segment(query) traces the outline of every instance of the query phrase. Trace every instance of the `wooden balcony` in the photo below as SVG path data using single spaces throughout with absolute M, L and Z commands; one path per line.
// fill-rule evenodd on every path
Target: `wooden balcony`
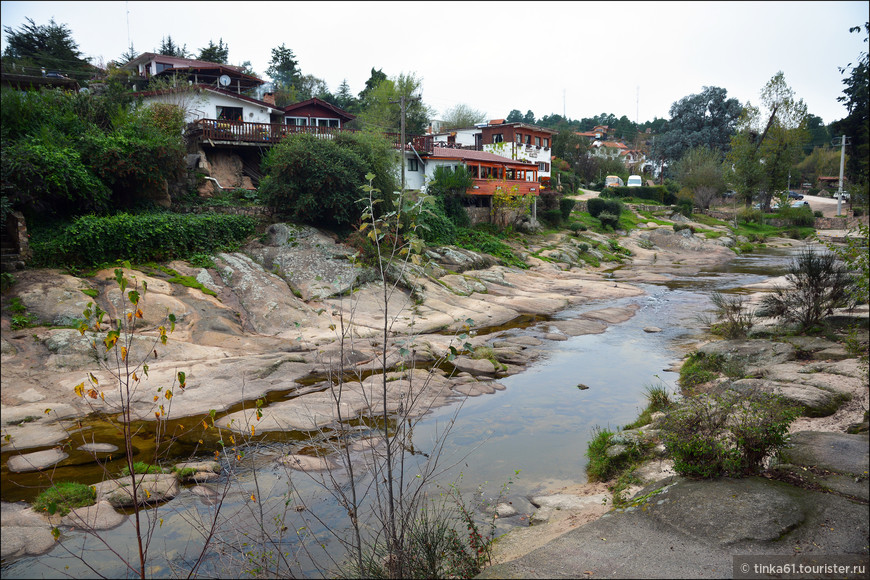
M 498 189 L 518 195 L 533 195 L 537 196 L 540 194 L 541 184 L 535 181 L 527 181 L 503 179 L 473 179 L 474 185 L 466 191 L 468 195 L 479 195 L 490 196 L 494 195 Z
M 263 145 L 270 146 L 279 142 L 288 135 L 304 133 L 314 135 L 319 138 L 330 139 L 341 133 L 354 133 L 354 130 L 332 127 L 299 126 L 271 123 L 261 123 L 239 122 L 210 119 L 202 119 L 192 123 L 188 129 L 188 137 L 223 145 Z M 434 142 L 432 136 L 406 136 L 405 150 L 410 151 L 411 146 L 420 154 L 432 154 Z M 385 138 L 389 139 L 395 149 L 401 149 L 400 133 L 384 133 Z

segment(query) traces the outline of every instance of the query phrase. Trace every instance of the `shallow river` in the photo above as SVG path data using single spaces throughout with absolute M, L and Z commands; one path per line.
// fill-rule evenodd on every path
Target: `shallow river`
M 521 512 L 530 510 L 527 495 L 585 481 L 585 450 L 596 426 L 615 429 L 633 421 L 646 403 L 643 391 L 647 385 L 662 384 L 674 392 L 677 374 L 666 370 L 682 357 L 683 351 L 703 334 L 697 317 L 712 314 L 711 291 L 729 291 L 782 274 L 797 247 L 740 256 L 724 267 L 660 284 L 641 284 L 647 295 L 604 303 L 594 302 L 561 313 L 555 318 L 571 318 L 584 311 L 613 306 L 639 305 L 635 315 L 625 323 L 610 326 L 604 334 L 579 336 L 560 342 L 544 340 L 542 357 L 522 373 L 499 380 L 507 389 L 466 400 L 457 413 L 456 405 L 435 410 L 414 428 L 412 443 L 418 454 L 431 452 L 434 439 L 451 419 L 456 418 L 442 455 L 441 464 L 446 469 L 435 481 L 443 487 L 455 481 L 468 500 L 481 485 L 484 497 L 493 497 L 511 480 L 506 496 Z M 192 539 L 190 517 L 207 517 L 213 508 L 186 489 L 175 499 L 161 507 L 156 517 L 164 519 L 152 540 L 153 576 L 185 575 L 196 555 L 197 539 Z M 239 530 L 253 528 L 258 514 L 247 494 L 255 494 L 266 508 L 284 507 L 283 495 L 288 489 L 284 471 L 275 467 L 274 455 L 286 441 L 267 444 L 249 454 L 256 466 L 238 473 L 239 486 L 228 495 L 221 512 Z M 51 553 L 37 558 L 25 558 L 3 567 L 3 577 L 95 577 L 94 573 L 66 551 L 92 550 L 86 559 L 108 577 L 127 576 L 127 571 L 101 543 L 73 531 Z M 291 510 L 279 524 L 268 514 L 269 530 L 287 527 L 278 545 L 287 552 L 299 545 L 290 535 L 304 525 L 303 534 L 314 534 L 332 555 L 339 554 L 339 545 L 321 528 L 302 518 L 313 513 L 335 528 L 348 517 L 307 475 L 293 475 L 293 488 L 306 500 L 305 511 Z M 230 550 L 213 552 L 202 571 L 205 575 L 240 576 L 248 566 L 245 555 Z M 112 548 L 131 555 L 134 544 L 132 520 L 104 534 Z M 83 466 L 62 469 L 62 479 L 78 479 L 89 484 L 100 479 L 97 471 Z M 4 469 L 3 500 L 8 501 L 21 498 Z M 513 334 L 544 334 L 546 321 L 514 329 Z M 301 563 L 295 574 L 317 575 L 311 565 Z M 663 329 L 658 333 L 643 332 L 650 325 Z M 579 382 L 589 389 L 578 389 Z M 522 525 L 517 517 L 512 524 Z

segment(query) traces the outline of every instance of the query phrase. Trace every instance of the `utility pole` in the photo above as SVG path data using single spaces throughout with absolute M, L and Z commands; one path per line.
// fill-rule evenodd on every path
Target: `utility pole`
M 846 141 L 845 133 L 841 138 L 841 152 L 839 176 L 839 182 L 837 194 L 837 216 L 841 216 L 841 209 L 843 189 L 844 165 L 844 161 Z
M 405 150 L 406 146 L 405 139 L 405 130 L 406 108 L 407 103 L 411 101 L 419 101 L 421 97 L 405 97 L 403 94 L 398 101 L 393 100 L 389 101 L 392 104 L 400 103 L 401 111 L 401 139 L 400 143 L 401 147 L 401 168 L 401 192 L 404 193 L 405 189 Z

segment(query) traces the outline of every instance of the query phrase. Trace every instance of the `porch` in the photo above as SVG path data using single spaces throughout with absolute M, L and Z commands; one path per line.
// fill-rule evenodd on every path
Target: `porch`
M 357 132 L 350 129 L 320 126 L 297 126 L 278 123 L 257 123 L 208 119 L 200 119 L 190 124 L 187 131 L 188 138 L 208 142 L 213 145 L 263 145 L 270 146 L 279 142 L 288 135 L 303 133 L 311 134 L 321 138 L 330 139 L 343 132 Z M 433 150 L 433 136 L 406 136 L 408 142 L 419 154 L 431 154 Z M 401 149 L 401 133 L 383 133 L 385 137 L 390 140 L 395 149 Z M 406 143 L 404 150 L 410 151 L 410 146 Z

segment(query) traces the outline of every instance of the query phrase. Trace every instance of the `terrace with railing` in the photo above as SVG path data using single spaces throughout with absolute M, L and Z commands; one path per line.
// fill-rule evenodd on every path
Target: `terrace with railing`
M 191 123 L 188 129 L 187 137 L 208 142 L 213 145 L 261 145 L 270 146 L 279 142 L 288 135 L 304 133 L 314 135 L 319 138 L 332 139 L 335 135 L 345 132 L 355 132 L 350 129 L 320 126 L 298 126 L 275 123 L 258 123 L 230 121 L 210 119 L 201 119 Z M 420 154 L 432 152 L 434 145 L 432 136 L 406 136 L 406 143 L 404 149 L 410 151 L 411 146 Z M 394 148 L 401 149 L 399 133 L 384 133 L 384 136 L 392 142 Z

